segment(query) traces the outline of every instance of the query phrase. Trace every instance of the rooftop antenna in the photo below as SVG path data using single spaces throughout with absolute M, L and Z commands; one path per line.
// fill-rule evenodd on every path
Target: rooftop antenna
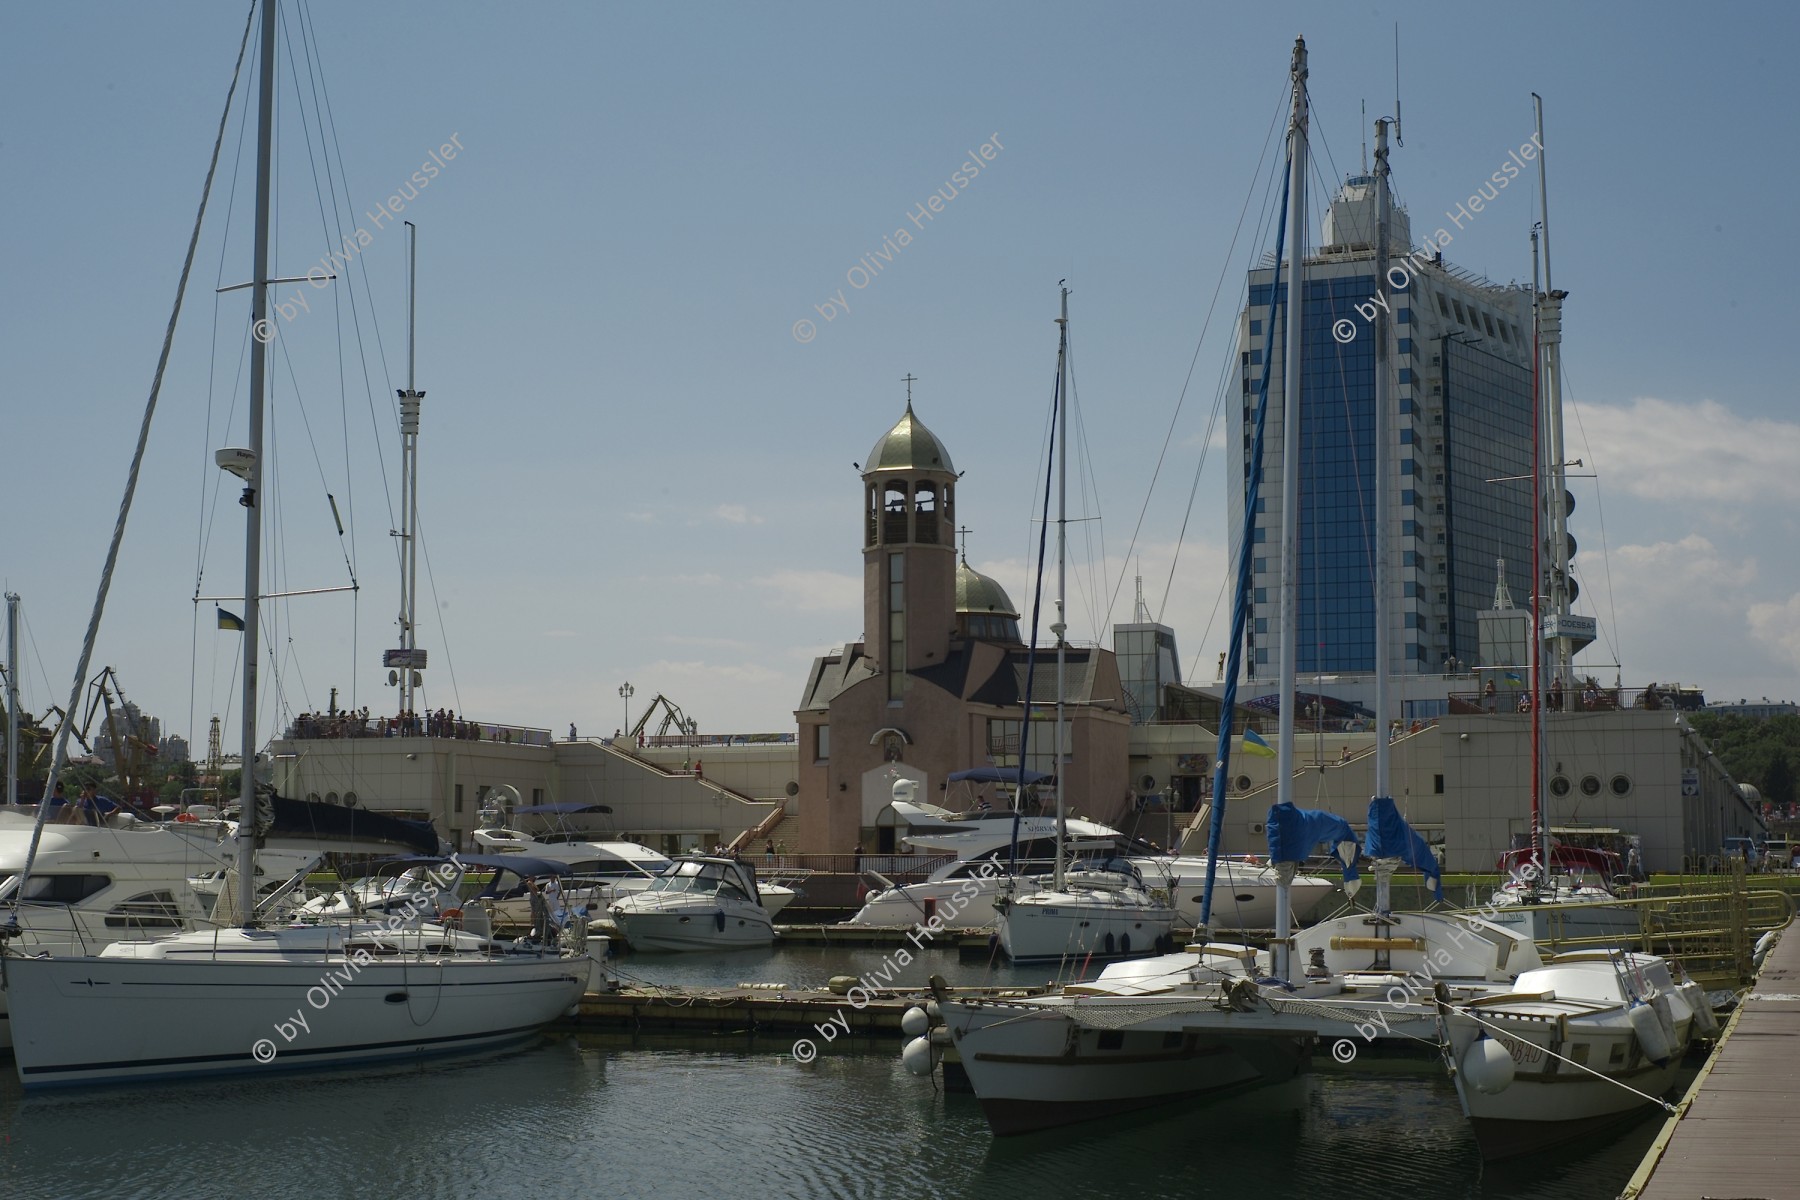
M 1359 103 L 1364 126 L 1364 135 L 1362 141 L 1361 174 L 1366 176 L 1369 172 L 1366 113 L 1366 98 Z
M 1394 128 L 1396 147 L 1404 148 L 1401 120 L 1400 81 L 1400 56 L 1399 23 L 1396 19 L 1394 27 L 1395 89 L 1395 107 Z

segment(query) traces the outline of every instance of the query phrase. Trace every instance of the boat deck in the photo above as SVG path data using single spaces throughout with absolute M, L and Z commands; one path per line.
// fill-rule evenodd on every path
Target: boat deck
M 1707 1196 L 1757 1197 L 1761 1200 L 1800 1196 L 1800 1141 L 1793 1137 L 1793 1113 L 1800 1098 L 1800 932 L 1790 927 L 1770 952 L 1754 986 L 1728 1024 L 1720 1044 L 1682 1102 L 1680 1113 L 1669 1121 L 1622 1196 L 1639 1200 L 1687 1200 Z

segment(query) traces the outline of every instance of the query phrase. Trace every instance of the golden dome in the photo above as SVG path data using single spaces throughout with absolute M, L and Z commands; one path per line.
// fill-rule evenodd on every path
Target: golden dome
M 955 580 L 955 607 L 958 614 L 996 614 L 1017 619 L 1019 614 L 1001 585 L 995 580 L 976 571 L 964 561 L 958 564 Z
M 888 470 L 905 471 L 926 470 L 956 474 L 947 451 L 939 440 L 915 417 L 909 401 L 905 414 L 898 423 L 875 444 L 862 468 L 865 474 Z

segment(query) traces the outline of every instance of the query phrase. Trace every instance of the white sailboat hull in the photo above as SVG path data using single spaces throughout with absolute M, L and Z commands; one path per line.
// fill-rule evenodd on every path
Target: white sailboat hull
M 587 959 L 505 957 L 375 962 L 352 971 L 340 951 L 334 963 L 321 954 L 310 961 L 190 961 L 149 958 L 9 958 L 5 965 L 18 1075 L 25 1088 L 99 1084 L 370 1063 L 489 1050 L 526 1041 L 579 1000 L 588 980 Z
M 1085 1028 L 1062 1014 L 996 1005 L 969 1006 L 946 1004 L 945 1017 L 967 1075 L 994 1133 L 1003 1136 L 1054 1127 L 1159 1105 L 1172 1100 L 1281 1081 L 1302 1072 L 1308 1059 L 1311 1038 L 1289 1035 L 1223 1037 L 1200 1031 L 1107 1031 Z
M 937 917 L 945 928 L 960 930 L 992 929 L 998 923 L 994 903 L 1008 879 L 997 875 L 990 877 L 967 877 L 911 884 L 870 894 L 863 907 L 845 923 L 866 926 L 911 928 Z M 1018 877 L 1010 880 L 1019 894 L 1029 894 L 1040 886 L 1034 877 Z
M 1071 957 L 1124 957 L 1153 954 L 1166 947 L 1174 924 L 1174 910 L 1164 906 L 1142 906 L 1098 897 L 1092 900 L 1057 893 L 1041 892 L 1014 899 L 998 917 L 1000 943 L 1005 953 L 1016 962 Z

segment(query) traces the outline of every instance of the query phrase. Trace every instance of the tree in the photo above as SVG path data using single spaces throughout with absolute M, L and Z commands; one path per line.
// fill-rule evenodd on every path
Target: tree
M 1783 749 L 1775 752 L 1767 769 L 1762 776 L 1761 791 L 1764 799 L 1784 810 L 1795 801 L 1796 793 L 1794 773 L 1787 752 Z

